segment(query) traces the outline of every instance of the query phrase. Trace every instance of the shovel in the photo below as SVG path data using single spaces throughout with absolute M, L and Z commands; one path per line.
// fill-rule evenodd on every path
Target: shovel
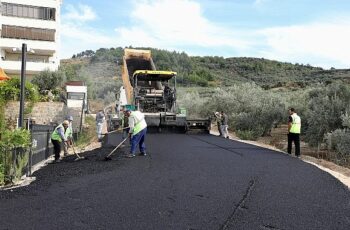
M 126 137 L 123 141 L 119 143 L 117 147 L 114 149 L 113 150 L 113 151 L 108 154 L 105 158 L 106 161 L 112 160 L 111 156 L 125 141 L 130 137 Z

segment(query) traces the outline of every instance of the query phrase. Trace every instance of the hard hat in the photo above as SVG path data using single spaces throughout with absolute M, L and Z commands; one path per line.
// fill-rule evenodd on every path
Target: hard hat
M 69 121 L 68 120 L 64 120 L 62 123 L 62 125 L 67 125 L 68 126 L 69 125 Z
M 66 120 L 71 121 L 73 121 L 73 116 L 69 115 L 66 117 Z

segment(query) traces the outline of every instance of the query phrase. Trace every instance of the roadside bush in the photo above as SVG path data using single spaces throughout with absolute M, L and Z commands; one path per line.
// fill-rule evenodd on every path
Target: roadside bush
M 0 185 L 2 185 L 13 182 L 13 181 L 18 180 L 22 176 L 24 168 L 25 168 L 28 162 L 29 156 L 28 157 L 30 142 L 30 133 L 28 130 L 20 129 L 16 129 L 12 131 L 10 130 L 5 130 L 1 133 L 0 144 Z
M 350 161 L 350 131 L 348 128 L 350 124 L 349 121 L 349 117 L 348 113 L 345 113 L 345 114 L 341 116 L 342 122 L 344 129 L 337 129 L 332 132 L 326 134 L 324 138 L 326 143 L 327 148 L 331 151 L 335 151 L 336 155 L 337 161 L 342 164 L 349 165 Z
M 350 132 L 340 129 L 338 129 L 334 131 L 326 134 L 325 136 L 326 144 L 329 150 L 334 150 L 338 153 L 345 156 L 350 156 Z
M 255 140 L 262 135 L 258 133 L 257 133 L 253 130 L 236 130 L 236 134 L 240 139 L 245 140 Z
M 249 139 L 255 139 L 263 135 L 268 135 L 273 127 L 286 119 L 286 103 L 283 97 L 278 94 L 264 90 L 260 87 L 254 84 L 247 83 L 223 89 L 214 89 L 213 92 L 209 93 L 205 96 L 199 94 L 198 91 L 194 91 L 181 96 L 181 105 L 187 108 L 192 117 L 206 117 L 216 111 L 223 111 L 229 116 L 229 128 L 236 131 L 238 135 L 242 135 L 242 138 Z
M 308 101 L 307 112 L 305 115 L 305 120 L 307 120 L 307 125 L 305 133 L 305 138 L 308 143 L 312 146 L 316 146 L 318 147 L 323 143 L 325 134 L 337 129 L 343 128 L 343 122 L 342 118 L 348 109 L 350 102 L 350 87 L 342 84 L 338 84 L 333 84 L 326 87 L 321 87 L 311 90 L 308 95 Z
M 0 84 L 0 100 L 4 101 L 4 102 L 12 100 L 19 100 L 20 96 L 20 79 L 16 78 L 11 78 L 13 79 L 8 80 L 5 82 Z M 26 100 L 35 101 L 33 102 L 38 101 L 39 97 L 39 94 L 37 88 L 32 84 L 28 82 L 26 82 L 25 87 L 25 98 Z
M 251 137 L 250 139 L 255 139 L 264 135 L 268 135 L 273 127 L 283 121 L 285 110 L 285 101 L 277 95 L 265 90 L 254 84 L 250 84 L 237 85 L 223 90 L 221 89 L 216 92 L 208 104 L 208 108 L 212 111 L 218 111 L 222 110 L 229 115 L 229 127 L 235 131 L 239 130 L 237 135 L 239 135 L 245 132 L 249 133 Z M 245 134 L 245 138 L 247 138 Z
M 187 112 L 187 117 L 191 118 L 208 117 L 210 113 L 208 109 L 207 110 L 206 105 L 208 102 L 208 98 L 202 97 L 200 95 L 198 91 L 182 92 L 182 90 L 179 91 L 181 92 L 177 94 L 180 95 L 178 102 L 177 100 L 178 106 L 178 107 L 182 107 L 186 108 Z
M 30 144 L 30 133 L 28 130 L 22 129 L 17 129 L 13 130 L 4 130 L 4 131 L 1 136 L 0 142 L 0 146 L 3 147 L 13 148 L 18 147 L 28 147 Z
M 34 77 L 31 82 L 36 85 L 37 85 L 40 92 L 42 93 L 46 91 L 51 91 L 59 87 L 62 83 L 65 77 L 64 78 L 64 73 L 61 71 L 56 71 L 44 70 Z
M 83 147 L 89 144 L 95 140 L 97 139 L 96 132 L 95 119 L 91 116 L 86 116 L 85 121 L 85 126 L 84 124 L 83 130 L 78 137 L 78 138 L 75 144 L 80 147 Z
M 246 112 L 238 114 L 235 118 L 234 127 L 234 128 L 238 137 L 245 140 L 256 140 L 258 137 L 263 136 L 264 132 L 265 132 L 264 125 L 260 123 L 260 119 L 257 119 L 256 114 L 252 113 L 244 113 Z

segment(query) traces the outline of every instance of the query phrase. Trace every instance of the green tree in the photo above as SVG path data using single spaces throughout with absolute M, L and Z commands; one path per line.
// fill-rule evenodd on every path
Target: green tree
M 65 78 L 64 73 L 65 72 L 60 71 L 56 71 L 44 70 L 34 77 L 31 82 L 36 85 L 38 86 L 40 92 L 43 92 L 47 90 L 53 90 L 59 87 L 62 83 Z

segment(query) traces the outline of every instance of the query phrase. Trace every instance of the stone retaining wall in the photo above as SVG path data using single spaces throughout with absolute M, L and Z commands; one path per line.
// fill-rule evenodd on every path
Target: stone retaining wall
M 35 122 L 38 124 L 42 124 L 59 123 L 65 119 L 68 114 L 73 116 L 74 119 L 73 123 L 73 127 L 77 127 L 80 126 L 81 109 L 67 108 L 65 104 L 61 102 L 38 102 L 34 104 L 33 109 L 30 109 L 30 114 L 25 114 L 25 118 L 31 118 L 31 119 L 35 118 Z M 19 116 L 19 112 L 20 102 L 8 102 L 5 108 L 5 119 L 9 120 L 16 121 Z M 26 102 L 25 105 L 25 110 L 29 110 L 27 109 L 30 108 L 30 103 Z

